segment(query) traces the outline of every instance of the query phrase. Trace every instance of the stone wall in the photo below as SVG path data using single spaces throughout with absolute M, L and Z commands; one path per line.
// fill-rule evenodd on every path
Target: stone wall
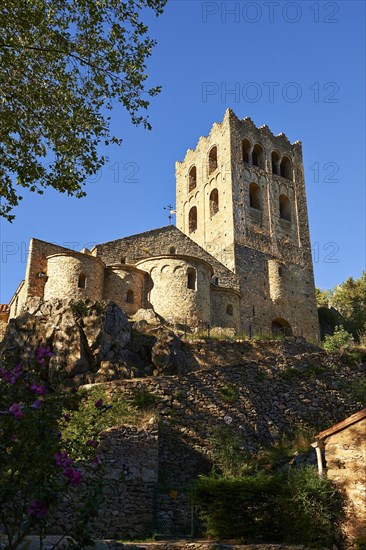
M 227 289 L 219 286 L 211 285 L 211 326 L 216 326 L 226 328 L 233 328 L 238 332 L 240 329 L 240 294 L 233 290 Z
M 5 333 L 6 328 L 8 323 L 9 312 L 7 311 L 5 312 L 0 312 L 0 342 L 3 337 Z
M 154 519 L 154 505 L 155 489 L 158 479 L 158 430 L 153 418 L 151 423 L 142 428 L 127 426 L 112 429 L 105 433 L 102 444 L 102 459 L 111 465 L 107 470 L 105 478 L 106 483 L 103 490 L 105 497 L 101 506 L 99 522 L 96 526 L 98 533 L 103 534 L 107 533 L 112 538 L 134 538 L 152 532 Z
M 47 274 L 47 257 L 50 255 L 65 252 L 70 252 L 69 249 L 43 241 L 36 239 L 31 239 L 25 279 L 26 293 L 27 298 L 30 297 L 43 297 L 46 280 L 45 276 L 39 277 L 40 272 L 45 275 Z
M 272 445 L 283 435 L 304 426 L 325 427 L 344 418 L 360 408 L 360 403 L 349 395 L 344 382 L 362 378 L 361 372 L 344 365 L 340 367 L 336 380 L 332 372 L 333 357 L 323 352 L 299 356 L 278 357 L 260 352 L 256 359 L 246 344 L 237 344 L 217 341 L 209 344 L 197 343 L 188 350 L 187 366 L 190 371 L 186 376 L 176 376 L 145 378 L 112 382 L 107 387 L 109 392 L 133 396 L 135 391 L 148 391 L 158 397 L 157 412 L 177 429 L 186 442 L 202 452 L 207 454 L 209 431 L 217 425 L 230 426 L 242 434 L 244 446 L 251 449 Z M 228 403 L 221 389 L 229 385 L 237 389 L 237 398 L 234 403 Z M 312 374 L 315 367 L 318 374 Z
M 124 238 L 97 245 L 92 253 L 99 257 L 108 265 L 120 263 L 122 258 L 125 263 L 134 264 L 140 260 L 149 258 L 153 256 L 160 256 L 170 254 L 174 254 L 192 256 L 199 258 L 209 263 L 213 268 L 214 272 L 214 276 L 218 278 L 220 286 L 231 287 L 239 291 L 239 281 L 237 276 L 214 257 L 220 244 L 215 242 L 205 251 L 178 229 L 174 226 L 167 226 L 161 228 Z
M 346 498 L 346 517 L 344 521 L 344 528 L 347 535 L 351 540 L 361 540 L 366 541 L 366 425 L 366 417 L 356 423 L 332 435 L 325 439 L 325 454 L 327 469 L 327 477 L 333 481 L 344 493 Z
M 271 446 L 285 436 L 300 430 L 323 428 L 342 419 L 361 407 L 350 395 L 344 384 L 362 378 L 362 371 L 342 364 L 336 357 L 322 352 L 304 353 L 307 348 L 297 344 L 268 342 L 246 343 L 214 342 L 198 342 L 184 348 L 187 358 L 187 367 L 189 371 L 186 376 L 163 376 L 111 382 L 106 385 L 106 391 L 113 397 L 121 394 L 131 401 L 138 393 L 154 395 L 155 400 L 154 412 L 159 416 L 159 470 L 157 508 L 157 525 L 163 525 L 172 533 L 189 535 L 187 528 L 191 512 L 191 505 L 187 492 L 193 479 L 200 474 L 209 472 L 213 430 L 220 427 L 241 437 L 243 446 L 248 452 L 255 452 L 262 447 Z M 237 393 L 237 400 L 228 402 L 222 389 L 232 387 Z M 336 368 L 337 378 L 333 375 Z
M 87 254 L 71 251 L 59 253 L 47 257 L 47 280 L 44 290 L 44 299 L 49 300 L 63 297 L 76 300 L 90 299 L 91 300 L 101 300 L 103 296 L 104 276 L 104 266 L 103 262 L 93 256 Z M 84 279 L 80 283 L 80 277 Z
M 137 538 L 153 532 L 154 520 L 154 508 L 155 490 L 158 478 L 158 433 L 156 424 L 153 418 L 150 423 L 142 427 L 128 426 L 115 427 L 104 432 L 98 455 L 106 466 L 103 476 L 102 486 L 98 490 L 98 497 L 100 501 L 98 508 L 98 517 L 90 522 L 95 538 L 109 538 L 122 539 Z M 74 493 L 66 495 L 67 504 L 61 506 L 56 516 L 53 529 L 49 532 L 53 534 L 64 534 L 77 516 L 78 499 Z M 85 470 L 81 495 L 87 495 L 89 487 L 94 483 Z
M 164 256 L 150 258 L 138 262 L 137 267 L 150 273 L 151 287 L 149 291 L 148 300 L 153 306 L 156 313 L 172 323 L 176 322 L 196 326 L 210 323 L 211 319 L 210 290 L 210 283 L 213 272 L 212 267 L 204 261 L 193 257 L 177 255 Z M 192 277 L 189 281 L 190 273 Z
M 269 257 L 263 253 L 241 245 L 236 245 L 236 255 L 241 258 L 237 271 L 242 283 L 241 288 L 243 298 L 241 302 L 241 328 L 245 333 L 249 333 L 249 326 L 252 334 L 271 334 L 271 323 L 277 318 L 281 318 L 289 322 L 294 335 L 303 336 L 312 341 L 318 340 L 318 319 L 313 282 L 312 270 L 311 266 L 307 268 L 293 263 L 289 263 Z
M 147 273 L 140 270 L 133 266 L 121 265 L 108 267 L 105 273 L 104 288 L 104 299 L 108 300 L 112 300 L 119 305 L 124 312 L 128 315 L 133 315 L 141 308 L 146 307 L 146 303 Z
M 9 319 L 13 318 L 20 313 L 26 301 L 27 297 L 27 289 L 26 282 L 27 281 L 23 280 L 18 287 L 11 300 L 9 304 Z

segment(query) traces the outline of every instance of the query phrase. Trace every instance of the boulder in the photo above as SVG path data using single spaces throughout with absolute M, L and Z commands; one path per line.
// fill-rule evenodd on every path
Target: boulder
M 123 368 L 129 369 L 129 365 L 126 361 L 126 348 L 130 341 L 130 324 L 124 312 L 113 302 L 72 301 L 55 299 L 47 301 L 31 298 L 23 307 L 22 313 L 16 319 L 11 319 L 5 333 L 0 350 L 16 348 L 12 352 L 24 366 L 30 365 L 34 359 L 36 350 L 41 346 L 49 346 L 55 354 L 49 359 L 48 371 L 44 373 L 51 383 L 55 383 L 72 379 L 76 383 L 80 383 L 93 377 L 99 370 L 105 362 L 115 363 L 119 366 L 114 369 L 115 375 L 123 374 L 123 378 L 129 377 Z
M 156 373 L 159 375 L 172 375 L 176 374 L 181 375 L 185 373 L 186 367 L 186 357 L 181 348 L 181 342 L 177 335 L 172 332 L 167 330 L 163 330 L 157 335 L 157 339 L 152 348 L 151 360 L 156 369 Z
M 160 316 L 151 308 L 147 309 L 139 309 L 132 318 L 133 323 L 133 328 L 137 330 L 147 325 L 160 326 L 165 320 Z

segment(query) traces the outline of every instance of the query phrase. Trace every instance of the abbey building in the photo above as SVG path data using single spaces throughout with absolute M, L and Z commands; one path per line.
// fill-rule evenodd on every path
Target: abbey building
M 113 300 L 131 317 L 141 308 L 151 308 L 168 322 L 185 324 L 191 327 L 204 326 L 231 328 L 249 335 L 280 332 L 302 336 L 312 340 L 318 340 L 318 322 L 308 221 L 301 142 L 290 143 L 285 134 L 273 135 L 267 125 L 257 128 L 249 117 L 240 121 L 229 108 L 222 122 L 214 124 L 208 136 L 200 138 L 195 148 L 188 150 L 183 161 L 176 163 L 176 226 L 168 226 L 97 245 L 91 250 L 74 251 L 35 239 L 31 241 L 25 278 L 19 286 L 10 303 L 8 313 L 10 318 L 19 315 L 23 304 L 29 297 L 104 300 Z

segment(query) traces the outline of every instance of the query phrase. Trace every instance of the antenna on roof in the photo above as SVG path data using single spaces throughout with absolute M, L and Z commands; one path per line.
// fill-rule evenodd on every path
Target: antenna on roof
M 163 208 L 165 209 L 163 210 L 168 210 L 169 212 L 168 217 L 170 226 L 172 223 L 173 215 L 177 214 L 176 213 L 176 210 L 174 208 L 171 204 L 169 204 Z

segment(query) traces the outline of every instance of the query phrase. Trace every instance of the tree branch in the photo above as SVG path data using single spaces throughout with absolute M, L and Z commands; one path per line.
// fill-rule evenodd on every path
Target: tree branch
M 103 72 L 109 76 L 109 78 L 118 80 L 123 81 L 121 78 L 108 70 L 98 65 L 93 64 L 86 59 L 81 57 L 76 54 L 54 48 L 44 48 L 36 46 L 16 46 L 9 44 L 4 44 L 0 43 L 0 48 L 5 48 L 19 50 L 23 49 L 44 52 L 52 53 L 56 53 L 70 57 L 79 61 L 79 62 L 84 64 L 99 71 Z

